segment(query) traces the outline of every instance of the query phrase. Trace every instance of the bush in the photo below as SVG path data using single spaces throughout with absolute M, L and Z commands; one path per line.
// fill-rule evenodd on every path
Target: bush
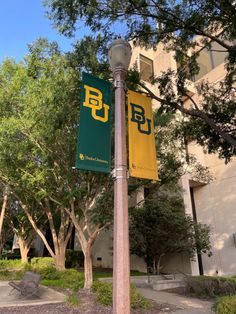
M 75 293 L 68 295 L 65 300 L 67 304 L 68 304 L 73 307 L 78 307 L 82 304 L 81 303 L 78 297 Z
M 60 272 L 55 269 L 54 267 L 47 267 L 43 268 L 39 268 L 35 270 L 40 274 L 42 279 L 53 280 L 61 279 L 60 278 Z
M 54 262 L 52 257 L 35 257 L 31 259 L 31 265 L 34 269 L 38 270 L 37 269 L 49 268 L 53 268 L 54 266 Z
M 139 293 L 134 285 L 131 285 L 131 305 L 132 309 L 147 309 L 151 307 L 151 305 L 150 301 L 146 299 L 143 295 Z
M 73 291 L 77 291 L 81 288 L 83 287 L 84 281 L 84 275 L 74 269 L 70 269 L 63 271 L 57 271 L 56 269 L 52 269 L 48 269 L 38 271 L 44 275 L 43 279 L 41 283 L 46 286 L 51 286 L 71 289 Z
M 216 314 L 236 314 L 236 296 L 226 296 L 218 299 L 214 307 Z
M 12 259 L 10 260 L 0 260 L 0 268 L 1 270 L 6 269 L 23 269 L 25 267 L 25 263 L 22 263 L 22 261 L 18 259 Z
M 112 284 L 110 283 L 95 281 L 92 288 L 95 293 L 96 293 L 97 299 L 98 302 L 104 305 L 112 305 Z M 147 309 L 151 307 L 151 303 L 143 296 L 139 293 L 134 285 L 131 285 L 131 308 L 134 309 Z
M 19 280 L 23 277 L 24 271 L 14 271 L 14 272 L 7 270 L 0 270 L 0 280 L 8 280 L 6 281 L 15 280 Z
M 203 276 L 200 276 L 196 277 L 188 277 L 186 280 L 186 292 L 192 294 L 199 296 L 209 296 L 211 297 L 229 295 L 236 294 L 236 278 L 232 277 L 219 277 Z
M 82 251 L 79 251 L 68 249 L 66 251 L 66 261 L 65 266 L 69 268 L 75 268 L 79 266 L 79 267 L 83 267 L 84 265 L 84 255 Z
M 96 294 L 97 300 L 97 301 L 103 305 L 112 305 L 112 284 L 104 282 L 95 281 L 93 284 L 92 289 Z

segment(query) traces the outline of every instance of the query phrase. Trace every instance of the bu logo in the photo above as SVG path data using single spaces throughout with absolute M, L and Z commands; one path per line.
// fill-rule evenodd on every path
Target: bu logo
M 108 115 L 109 107 L 107 104 L 103 104 L 102 100 L 102 96 L 103 96 L 101 91 L 97 89 L 87 85 L 84 85 L 85 91 L 85 101 L 83 102 L 83 106 L 93 109 L 91 111 L 92 117 L 96 120 L 100 121 L 104 123 L 108 121 L 109 116 Z M 98 115 L 98 111 L 100 111 L 102 110 L 103 115 Z
M 147 119 L 145 116 L 145 111 L 143 107 L 141 106 L 136 104 L 130 103 L 131 107 L 131 121 L 137 123 L 138 128 L 139 132 L 140 132 L 144 134 L 149 135 L 151 134 L 151 119 Z M 144 125 L 147 124 L 147 126 Z

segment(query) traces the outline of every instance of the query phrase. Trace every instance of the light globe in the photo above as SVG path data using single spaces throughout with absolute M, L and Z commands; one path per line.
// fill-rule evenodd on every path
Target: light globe
M 114 40 L 109 47 L 108 55 L 109 61 L 112 71 L 114 71 L 117 67 L 121 68 L 125 70 L 128 70 L 129 64 L 130 64 L 132 49 L 129 43 L 123 39 L 119 38 L 115 40 Z

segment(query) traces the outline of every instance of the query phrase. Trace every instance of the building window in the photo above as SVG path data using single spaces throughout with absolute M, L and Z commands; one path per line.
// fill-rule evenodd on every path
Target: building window
M 197 60 L 200 70 L 199 68 L 199 73 L 194 77 L 194 81 L 197 81 L 216 67 L 224 62 L 228 54 L 221 45 L 220 46 L 217 42 L 213 42 L 212 41 L 210 50 L 207 48 L 203 48 L 200 52 L 198 58 L 197 56 Z
M 153 67 L 153 60 L 150 59 L 140 54 L 139 58 L 140 62 L 140 76 L 143 81 L 151 82 L 152 79 L 154 74 Z

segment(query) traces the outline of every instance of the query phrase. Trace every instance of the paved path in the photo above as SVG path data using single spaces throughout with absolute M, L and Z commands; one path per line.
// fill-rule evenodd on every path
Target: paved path
M 19 292 L 15 290 L 10 294 L 8 293 L 10 293 L 12 289 L 8 284 L 7 282 L 1 281 L 0 282 L 0 307 L 18 306 L 33 305 L 38 305 L 64 302 L 65 298 L 65 295 L 47 287 L 41 286 L 40 285 L 38 296 L 39 294 L 39 297 L 35 296 L 25 299 L 21 296 Z
M 165 303 L 176 306 L 177 308 L 178 309 L 174 312 L 177 314 L 210 314 L 214 313 L 211 309 L 213 303 L 209 301 L 202 300 L 183 296 L 172 293 L 161 291 L 155 291 L 151 289 L 153 288 L 147 287 L 138 287 L 139 292 L 140 292 L 146 297 L 150 299 L 159 303 Z M 167 312 L 165 313 L 169 313 L 171 312 Z M 164 311 L 163 314 L 165 314 Z
M 211 308 L 213 302 L 200 300 L 199 299 L 182 296 L 172 293 L 161 291 L 155 291 L 147 286 L 143 285 L 137 288 L 143 295 L 152 300 L 158 303 L 162 303 L 176 307 L 176 311 L 173 313 L 180 314 L 212 314 Z M 6 282 L 0 280 L 0 308 L 4 307 L 19 306 L 25 306 L 49 304 L 56 303 L 60 303 L 65 301 L 65 295 L 47 287 L 40 286 L 39 294 L 39 298 L 35 297 L 25 299 L 16 291 L 9 295 L 11 288 Z M 166 312 L 161 312 L 164 314 L 170 314 L 170 311 L 167 306 Z

